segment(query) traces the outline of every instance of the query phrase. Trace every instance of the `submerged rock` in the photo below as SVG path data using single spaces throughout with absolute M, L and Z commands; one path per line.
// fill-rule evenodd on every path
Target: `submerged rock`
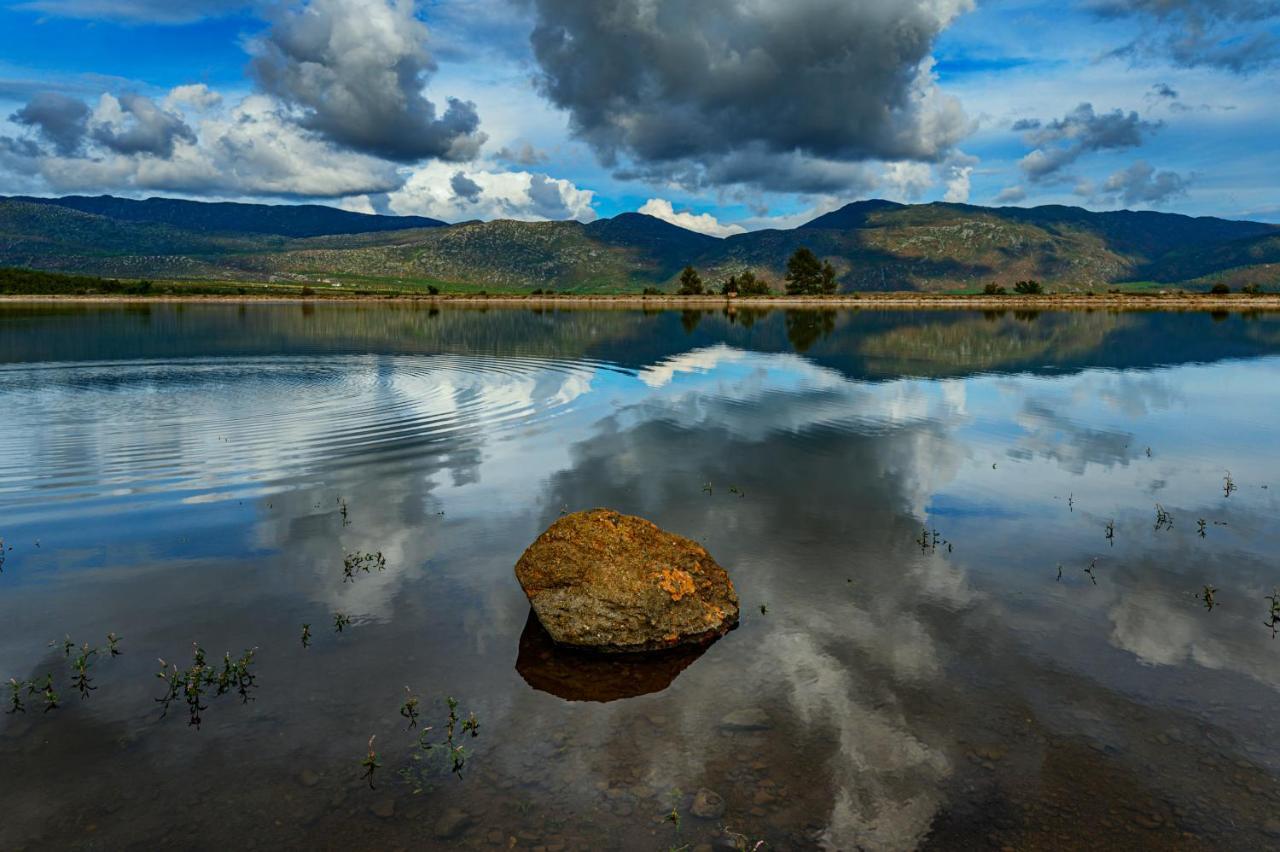
M 556 643 L 608 652 L 632 652 L 664 649 L 688 643 L 704 643 L 719 637 L 738 624 L 739 602 L 728 575 L 698 543 L 663 530 L 646 520 L 601 508 L 567 515 L 556 521 L 523 553 L 514 570 L 538 619 Z

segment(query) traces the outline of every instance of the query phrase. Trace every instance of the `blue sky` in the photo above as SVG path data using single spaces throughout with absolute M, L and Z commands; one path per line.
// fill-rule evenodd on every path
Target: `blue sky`
M 1280 0 L 914 0 L 751 0 L 598 0 L 302 0 L 290 4 L 237 0 L 0 0 L 0 193 L 52 195 L 79 193 L 325 203 L 357 210 L 427 215 L 453 221 L 480 218 L 594 218 L 637 209 L 710 234 L 793 225 L 858 198 L 1140 209 L 1280 221 L 1280 98 Z

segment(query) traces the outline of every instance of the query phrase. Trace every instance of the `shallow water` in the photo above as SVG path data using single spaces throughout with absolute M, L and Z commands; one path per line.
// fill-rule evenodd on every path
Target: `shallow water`
M 1131 848 L 1255 849 L 1280 844 L 1280 640 L 1273 640 L 1266 597 L 1280 581 L 1280 317 L 1270 314 L 435 310 L 411 305 L 0 306 L 0 538 L 0 680 L 55 678 L 62 705 L 50 712 L 24 692 L 26 712 L 0 716 L 0 848 L 435 848 L 658 849 L 750 839 L 778 849 Z M 525 546 L 561 512 L 600 506 L 640 515 L 703 543 L 733 577 L 743 604 L 742 626 L 700 654 L 600 666 L 555 652 L 539 637 L 511 568 Z M 161 719 L 156 658 L 185 663 L 196 640 L 215 658 L 257 647 L 255 701 L 211 696 L 198 731 L 179 702 Z M 422 696 L 422 724 L 443 731 L 446 695 L 481 720 L 460 780 L 437 761 L 410 763 L 414 738 L 398 711 L 407 684 Z M 79 699 L 57 639 L 100 643 L 120 633 L 123 656 L 95 661 L 90 697 Z M 387 568 L 343 581 L 345 554 L 381 550 Z M 720 818 L 695 817 L 689 803 L 701 787 L 725 799 Z M 359 769 L 372 733 L 383 763 L 370 790 Z M 335 611 L 354 619 L 339 635 L 331 628 Z

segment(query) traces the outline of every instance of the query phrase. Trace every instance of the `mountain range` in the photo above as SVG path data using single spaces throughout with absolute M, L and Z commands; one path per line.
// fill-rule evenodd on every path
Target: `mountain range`
M 780 286 L 788 256 L 805 245 L 836 266 L 842 290 L 962 290 L 1035 278 L 1052 290 L 1087 290 L 1129 285 L 1205 288 L 1214 283 L 1275 285 L 1280 282 L 1280 225 L 1142 211 L 1095 212 L 1064 206 L 990 208 L 956 203 L 903 204 L 880 200 L 854 202 L 793 229 L 755 231 L 718 239 L 643 214 L 628 213 L 587 223 L 502 220 L 451 224 L 424 217 L 370 215 L 317 205 L 276 205 L 74 196 L 62 198 L 0 197 L 0 265 L 126 278 L 309 282 L 333 286 L 379 284 L 467 289 L 626 292 L 651 287 L 669 289 L 685 264 L 696 266 L 709 283 L 749 269 Z

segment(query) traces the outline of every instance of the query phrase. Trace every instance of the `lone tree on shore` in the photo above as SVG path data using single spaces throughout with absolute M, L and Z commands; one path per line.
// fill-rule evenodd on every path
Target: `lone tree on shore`
M 835 293 L 837 288 L 836 273 L 830 262 L 822 262 L 809 248 L 802 246 L 796 250 L 787 262 L 786 291 L 788 295 L 814 295 Z
M 680 275 L 678 295 L 702 295 L 704 291 L 702 279 L 696 270 L 691 266 L 686 266 Z

